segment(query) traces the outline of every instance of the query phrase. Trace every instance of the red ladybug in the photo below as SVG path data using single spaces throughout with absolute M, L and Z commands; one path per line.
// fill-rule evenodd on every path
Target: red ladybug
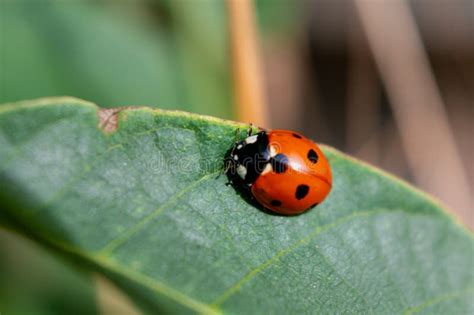
M 241 141 L 236 142 L 231 150 L 227 160 L 227 172 L 233 183 L 246 187 L 251 194 L 261 205 L 275 212 L 288 215 L 301 213 L 321 203 L 330 192 L 332 184 L 332 177 L 329 164 L 323 153 L 315 143 L 295 132 L 284 130 L 261 131 L 252 135 L 250 129 L 248 137 Z

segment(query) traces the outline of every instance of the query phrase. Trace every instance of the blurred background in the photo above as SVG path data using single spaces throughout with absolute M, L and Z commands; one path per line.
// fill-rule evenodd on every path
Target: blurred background
M 473 230 L 474 40 L 474 0 L 300 0 L 234 0 L 230 1 L 190 0 L 0 0 L 0 103 L 48 96 L 69 95 L 92 101 L 103 107 L 130 105 L 145 105 L 168 109 L 176 109 L 258 124 L 265 127 L 297 130 L 321 143 L 325 143 L 401 177 L 442 200 L 463 224 Z M 132 309 L 105 280 L 82 274 L 24 240 L 0 229 L 0 314 L 52 314 L 133 313 Z

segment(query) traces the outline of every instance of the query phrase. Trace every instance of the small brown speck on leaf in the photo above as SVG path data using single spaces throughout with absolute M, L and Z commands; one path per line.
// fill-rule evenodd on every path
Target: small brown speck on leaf
M 102 108 L 98 110 L 99 123 L 98 127 L 107 133 L 111 133 L 115 131 L 118 127 L 118 113 L 124 110 L 140 108 L 141 107 L 137 107 L 125 106 L 127 107 L 106 108 Z

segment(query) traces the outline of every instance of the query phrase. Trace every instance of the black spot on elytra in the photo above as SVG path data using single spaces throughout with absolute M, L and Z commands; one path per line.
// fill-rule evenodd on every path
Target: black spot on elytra
M 301 184 L 300 186 L 299 184 L 296 190 L 295 195 L 296 199 L 300 200 L 304 198 L 308 194 L 309 190 L 309 186 L 304 184 Z
M 318 156 L 316 152 L 312 149 L 310 149 L 307 154 L 307 158 L 313 163 L 317 163 L 319 157 Z
M 303 138 L 299 135 L 295 133 L 292 133 L 292 136 L 298 138 L 298 139 L 302 139 Z
M 273 206 L 278 207 L 282 205 L 282 202 L 278 200 L 273 200 L 269 203 Z
M 284 173 L 288 168 L 289 160 L 287 156 L 283 154 L 278 154 L 270 160 L 273 170 L 277 173 Z

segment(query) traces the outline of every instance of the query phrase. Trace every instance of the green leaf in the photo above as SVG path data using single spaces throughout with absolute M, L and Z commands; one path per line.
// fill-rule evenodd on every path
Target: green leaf
M 235 129 L 245 125 L 197 115 L 144 108 L 131 108 L 107 112 L 90 103 L 70 98 L 53 98 L 0 106 L 0 197 L 2 216 L 10 218 L 1 222 L 88 269 L 100 272 L 111 278 L 146 311 L 152 313 L 223 313 L 230 314 L 295 313 L 447 313 L 466 314 L 474 312 L 473 296 L 473 236 L 445 213 L 439 204 L 404 182 L 328 147 L 323 147 L 332 167 L 334 184 L 331 194 L 323 204 L 300 216 L 288 217 L 267 214 L 243 200 L 221 175 L 223 156 L 235 140 Z

